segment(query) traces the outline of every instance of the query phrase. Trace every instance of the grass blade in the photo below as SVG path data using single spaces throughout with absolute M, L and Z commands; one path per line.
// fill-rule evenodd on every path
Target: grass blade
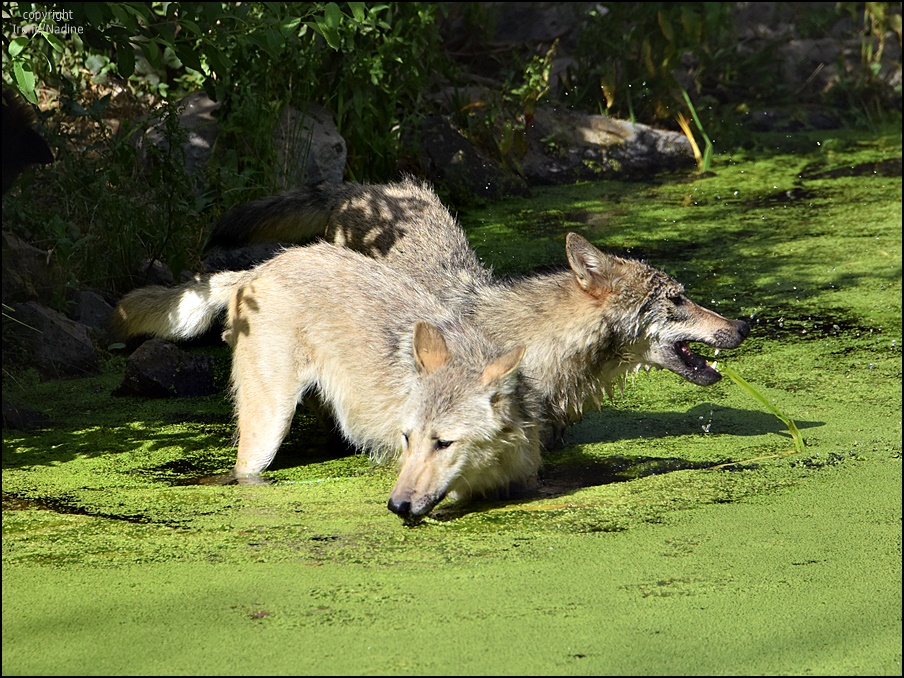
M 718 370 L 723 374 L 727 376 L 746 392 L 759 402 L 769 411 L 781 420 L 787 427 L 794 441 L 795 447 L 798 453 L 804 454 L 804 441 L 794 421 L 785 415 L 767 398 L 755 388 L 730 368 L 721 365 Z

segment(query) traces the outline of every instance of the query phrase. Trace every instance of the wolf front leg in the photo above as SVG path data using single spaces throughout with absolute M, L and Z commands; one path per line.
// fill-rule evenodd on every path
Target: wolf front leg
M 296 372 L 291 350 L 273 350 L 273 347 L 263 346 L 249 336 L 244 336 L 235 344 L 233 359 L 233 382 L 238 423 L 238 452 L 233 474 L 237 479 L 257 476 L 270 465 L 290 427 L 301 393 L 315 382 Z
M 295 402 L 288 405 L 284 403 L 270 403 L 257 407 L 252 411 L 248 408 L 240 409 L 238 418 L 239 436 L 237 457 L 233 475 L 238 479 L 257 476 L 270 465 L 289 429 L 295 409 Z
M 236 400 L 238 417 L 238 452 L 233 474 L 237 478 L 245 478 L 258 475 L 270 465 L 289 429 L 295 412 L 297 401 L 297 394 L 276 393 L 266 388 L 264 383 L 246 376 L 236 387 Z

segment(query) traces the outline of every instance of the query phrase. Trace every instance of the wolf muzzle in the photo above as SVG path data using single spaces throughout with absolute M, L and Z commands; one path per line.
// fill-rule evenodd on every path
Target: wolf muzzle
M 411 500 L 410 495 L 397 497 L 395 495 L 391 495 L 387 503 L 387 508 L 392 512 L 399 516 L 408 525 L 413 525 L 418 523 L 425 516 L 445 497 L 445 493 L 438 496 L 421 497 L 413 504 Z

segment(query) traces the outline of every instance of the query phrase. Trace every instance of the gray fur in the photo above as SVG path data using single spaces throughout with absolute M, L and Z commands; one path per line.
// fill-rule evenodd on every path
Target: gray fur
M 735 348 L 750 332 L 746 323 L 725 318 L 692 302 L 677 281 L 643 262 L 607 255 L 575 232 L 568 235 L 565 245 L 569 268 L 554 273 L 533 275 L 515 280 L 498 280 L 480 262 L 459 224 L 428 185 L 407 178 L 397 183 L 381 185 L 352 184 L 323 184 L 246 205 L 224 215 L 213 231 L 209 246 L 271 240 L 298 242 L 317 237 L 370 255 L 425 284 L 494 341 L 506 347 L 522 344 L 527 348 L 520 368 L 541 408 L 542 439 L 547 448 L 560 443 L 566 429 L 634 371 L 655 367 L 669 369 L 695 384 L 710 385 L 722 376 L 688 348 L 688 342 L 700 342 L 716 348 Z

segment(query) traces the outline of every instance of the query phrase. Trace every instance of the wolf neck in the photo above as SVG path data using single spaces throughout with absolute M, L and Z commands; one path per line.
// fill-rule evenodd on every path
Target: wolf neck
M 504 347 L 520 343 L 527 345 L 521 368 L 526 379 L 541 395 L 550 425 L 560 429 L 580 419 L 585 408 L 594 405 L 598 407 L 602 398 L 622 383 L 626 374 L 637 369 L 638 362 L 630 349 L 630 341 L 607 322 L 602 307 L 605 302 L 589 295 L 579 287 L 571 271 L 533 276 L 520 280 L 482 288 L 472 309 L 476 323 Z

